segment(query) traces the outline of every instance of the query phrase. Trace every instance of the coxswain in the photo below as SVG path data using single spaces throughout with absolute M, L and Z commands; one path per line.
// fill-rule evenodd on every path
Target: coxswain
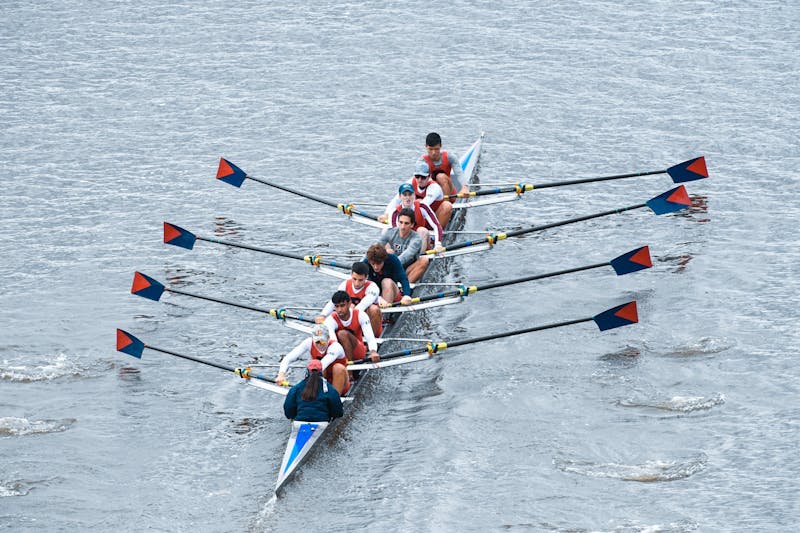
M 329 330 L 331 337 L 335 337 L 343 348 L 347 359 L 351 361 L 361 361 L 366 357 L 368 348 L 370 357 L 374 361 L 378 361 L 377 344 L 369 318 L 359 310 L 351 307 L 351 300 L 348 292 L 339 290 L 332 295 L 331 300 L 334 307 L 334 313 L 327 317 L 323 324 Z
M 330 386 L 322 374 L 322 362 L 316 358 L 308 362 L 306 377 L 290 389 L 284 401 L 284 413 L 287 418 L 305 422 L 327 422 L 333 419 L 343 416 L 343 407 L 340 396 L 335 387 Z
M 368 248 L 364 262 L 368 264 L 370 268 L 368 278 L 380 287 L 381 293 L 377 303 L 381 307 L 387 307 L 392 303 L 399 301 L 404 305 L 409 305 L 411 301 L 411 289 L 405 270 L 396 255 L 388 253 L 384 245 L 377 242 Z M 401 287 L 397 288 L 399 283 Z
M 421 254 L 430 248 L 432 240 L 434 248 L 440 248 L 443 237 L 443 230 L 433 210 L 428 205 L 415 198 L 413 186 L 409 183 L 402 183 L 399 188 L 399 193 L 400 203 L 392 214 L 389 222 L 392 227 L 398 227 L 397 221 L 401 210 L 405 208 L 413 209 L 415 215 L 414 226 L 414 230 L 419 233 L 422 240 L 422 245 Z
M 347 369 L 347 358 L 343 346 L 333 338 L 327 325 L 319 324 L 313 324 L 310 336 L 302 341 L 281 360 L 278 374 L 276 378 L 276 383 L 285 383 L 289 365 L 303 355 L 307 355 L 313 360 L 320 360 L 325 378 L 335 387 L 340 395 L 344 395 L 349 390 L 350 384 Z
M 451 202 L 445 199 L 443 191 L 440 185 L 433 180 L 430 175 L 427 163 L 421 160 L 416 163 L 413 177 L 408 183 L 412 186 L 415 197 L 423 203 L 428 205 L 434 212 L 441 227 L 446 227 L 452 215 L 452 206 Z M 383 222 L 388 222 L 392 214 L 400 203 L 400 194 L 394 196 L 387 205 L 384 213 L 378 219 Z
M 378 299 L 380 295 L 380 290 L 377 284 L 367 279 L 369 272 L 369 265 L 359 261 L 352 264 L 350 278 L 341 282 L 337 289 L 347 292 L 351 299 L 351 304 L 362 313 L 366 313 L 370 320 L 374 336 L 380 336 L 382 329 L 381 311 L 378 305 Z M 315 320 L 322 324 L 323 320 L 334 312 L 334 303 L 329 300 Z
M 382 233 L 379 242 L 384 245 L 388 253 L 396 255 L 405 269 L 407 277 L 410 283 L 418 281 L 426 271 L 429 263 L 429 257 L 420 254 L 423 249 L 420 235 L 413 230 L 415 223 L 415 212 L 409 208 L 403 208 L 398 214 L 396 227 L 389 228 Z
M 422 155 L 419 160 L 425 162 L 433 179 L 439 184 L 446 196 L 453 195 L 458 192 L 465 193 L 469 192 L 468 184 L 464 183 L 463 173 L 461 167 L 458 157 L 454 154 L 442 150 L 442 141 L 440 135 L 435 132 L 431 132 L 426 137 L 425 146 L 426 154 Z

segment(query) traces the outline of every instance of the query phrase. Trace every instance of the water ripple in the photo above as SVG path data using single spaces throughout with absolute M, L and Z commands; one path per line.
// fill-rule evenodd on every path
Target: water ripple
M 596 477 L 618 479 L 626 481 L 651 482 L 673 481 L 687 478 L 705 468 L 707 461 L 707 455 L 701 452 L 695 456 L 681 460 L 664 460 L 656 459 L 646 461 L 640 464 L 600 463 L 585 460 L 563 459 L 554 459 L 555 466 L 564 472 L 578 474 L 590 477 Z
M 29 420 L 25 418 L 9 417 L 0 417 L 0 436 L 21 436 L 37 434 L 63 432 L 70 428 L 77 420 L 73 418 L 68 418 L 60 420 Z

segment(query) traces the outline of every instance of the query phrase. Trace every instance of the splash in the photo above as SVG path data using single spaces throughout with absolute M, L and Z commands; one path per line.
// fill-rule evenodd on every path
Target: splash
M 8 482 L 0 482 L 0 498 L 18 496 L 24 496 L 28 494 L 31 488 L 29 485 L 22 481 L 10 481 Z
M 663 460 L 651 460 L 640 464 L 630 465 L 615 463 L 596 463 L 589 461 L 585 461 L 565 459 L 554 459 L 555 466 L 564 472 L 578 474 L 590 477 L 599 477 L 650 483 L 657 482 L 673 481 L 687 478 L 704 469 L 707 462 L 707 457 L 705 453 L 700 453 L 695 456 L 684 460 L 667 461 Z
M 692 343 L 677 347 L 673 352 L 665 354 L 668 356 L 677 357 L 688 357 L 708 355 L 722 352 L 732 348 L 736 345 L 732 340 L 709 337 L 703 337 Z
M 71 418 L 60 420 L 40 420 L 32 421 L 24 418 L 8 417 L 0 417 L 0 437 L 7 436 L 21 436 L 37 434 L 54 433 L 66 431 L 76 422 L 76 419 Z
M 78 377 L 85 374 L 85 369 L 79 366 L 74 359 L 69 357 L 65 354 L 61 353 L 44 364 L 34 366 L 26 365 L 17 365 L 5 360 L 0 365 L 0 379 L 7 381 L 26 383 L 44 381 L 50 381 L 65 377 Z
M 725 403 L 725 395 L 718 393 L 711 396 L 676 396 L 663 400 L 637 400 L 631 399 L 618 401 L 617 405 L 624 407 L 643 408 L 654 409 L 671 412 L 687 413 L 708 410 Z

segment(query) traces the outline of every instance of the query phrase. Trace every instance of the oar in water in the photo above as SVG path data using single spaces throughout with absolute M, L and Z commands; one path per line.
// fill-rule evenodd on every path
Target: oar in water
M 382 313 L 399 313 L 458 303 L 464 300 L 464 297 L 480 291 L 563 275 L 610 266 L 614 269 L 615 273 L 619 276 L 653 267 L 648 245 L 630 251 L 609 261 L 547 273 L 522 277 L 480 285 L 468 286 L 464 284 L 454 289 L 413 298 L 410 304 L 403 305 L 399 302 L 393 303 L 387 308 L 382 309 Z
M 676 184 L 708 178 L 708 173 L 704 156 L 693 158 L 663 170 L 640 172 L 600 177 L 578 179 L 538 184 L 528 184 L 522 183 L 485 189 L 463 193 L 449 195 L 448 199 L 469 198 L 506 193 L 515 193 L 519 195 L 527 191 L 586 183 L 607 181 L 653 175 L 668 174 L 672 180 Z
M 351 370 L 369 369 L 386 367 L 415 362 L 428 359 L 433 355 L 449 348 L 534 332 L 577 324 L 585 322 L 594 321 L 601 331 L 617 328 L 638 322 L 638 316 L 636 302 L 632 301 L 625 304 L 614 307 L 595 316 L 520 329 L 490 335 L 446 342 L 432 342 L 421 348 L 409 349 L 382 354 L 378 362 L 359 362 L 347 367 Z
M 284 309 L 272 309 L 251 305 L 239 303 L 224 299 L 202 295 L 168 287 L 157 280 L 140 272 L 135 272 L 131 289 L 131 293 L 154 301 L 159 301 L 164 291 L 172 293 L 222 304 L 263 313 L 267 314 L 280 320 L 290 319 L 308 323 L 314 323 L 314 319 L 316 315 L 310 316 L 288 312 Z M 302 331 L 310 332 L 310 327 L 294 327 Z M 290 322 L 284 322 L 289 326 Z
M 196 241 L 198 240 L 216 244 L 259 252 L 302 261 L 315 267 L 321 272 L 342 279 L 349 279 L 349 275 L 345 272 L 327 268 L 323 266 L 349 270 L 352 264 L 345 265 L 331 260 L 324 260 L 318 255 L 301 255 L 267 248 L 252 246 L 214 238 L 198 236 L 188 230 L 165 221 L 163 241 L 168 244 L 192 250 Z
M 685 186 L 681 185 L 649 200 L 647 202 L 594 214 L 587 215 L 553 223 L 505 232 L 490 234 L 483 238 L 457 243 L 438 250 L 429 250 L 424 253 L 430 258 L 445 257 L 489 249 L 499 241 L 512 237 L 522 236 L 527 234 L 552 228 L 642 208 L 648 207 L 657 215 L 675 212 L 691 206 L 691 201 L 686 190 Z
M 148 349 L 206 365 L 233 373 L 243 378 L 247 379 L 254 378 L 257 382 L 250 382 L 254 385 L 269 391 L 284 395 L 288 393 L 287 383 L 279 384 L 272 378 L 263 375 L 254 373 L 248 368 L 235 368 L 187 355 L 145 344 L 145 343 L 133 335 L 121 329 L 116 329 L 117 350 L 137 358 L 141 360 L 144 349 Z
M 299 331 L 310 334 L 312 328 L 309 324 L 314 324 L 319 313 L 311 315 L 293 313 L 285 308 L 267 308 L 235 302 L 221 298 L 206 296 L 168 287 L 154 278 L 137 271 L 134 275 L 131 291 L 132 294 L 158 302 L 165 291 L 171 293 L 218 303 L 239 308 L 263 313 L 282 321 L 286 326 Z M 427 339 L 407 339 L 379 337 L 375 340 L 379 343 L 391 341 L 408 340 L 420 342 L 428 342 Z
M 235 187 L 241 187 L 245 179 L 249 179 L 310 200 L 314 201 L 318 203 L 336 208 L 354 221 L 383 229 L 387 228 L 388 224 L 380 221 L 377 216 L 373 215 L 361 210 L 357 210 L 356 205 L 351 203 L 339 203 L 305 192 L 301 191 L 261 178 L 256 177 L 249 175 L 233 163 L 221 157 L 217 173 L 216 178 Z

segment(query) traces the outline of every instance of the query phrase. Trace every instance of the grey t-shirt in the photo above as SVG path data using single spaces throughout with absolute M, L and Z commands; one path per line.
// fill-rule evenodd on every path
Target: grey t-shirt
M 385 229 L 380 238 L 379 242 L 384 245 L 388 243 L 395 251 L 395 253 L 405 269 L 411 264 L 421 255 L 422 239 L 416 231 L 411 231 L 408 237 L 404 239 L 400 236 L 399 227 Z

